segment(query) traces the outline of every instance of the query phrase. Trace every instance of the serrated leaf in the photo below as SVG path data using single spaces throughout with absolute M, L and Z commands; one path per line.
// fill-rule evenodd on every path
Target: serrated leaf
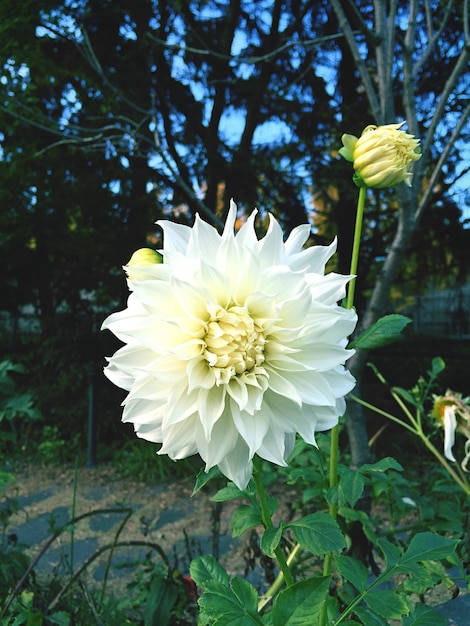
M 400 335 L 403 330 L 412 320 L 405 316 L 397 314 L 391 314 L 383 317 L 363 332 L 351 343 L 350 347 L 354 348 L 373 349 L 387 345 L 395 341 Z
M 266 529 L 263 533 L 261 539 L 260 546 L 262 550 L 265 554 L 271 558 L 275 557 L 274 551 L 278 546 L 280 542 L 282 536 L 283 528 L 281 524 L 278 528 L 271 527 Z
M 320 616 L 323 604 L 326 600 L 329 592 L 330 576 L 309 578 L 292 585 L 280 593 L 275 599 L 272 612 L 273 616 L 273 626 L 310 626 L 319 623 Z
M 199 492 L 210 480 L 214 478 L 221 477 L 222 474 L 216 465 L 207 472 L 203 469 L 199 471 L 196 478 L 196 482 L 192 494 L 192 496 Z
M 206 623 L 206 621 L 215 620 L 216 626 L 258 626 L 262 625 L 262 621 L 257 612 L 257 602 L 253 611 L 252 594 L 247 589 L 248 582 L 238 579 L 233 579 L 231 588 L 216 581 L 210 581 L 206 584 L 204 594 L 199 598 L 200 616 L 201 623 Z M 237 592 L 244 600 L 248 599 L 249 606 L 245 606 L 237 595 L 232 590 L 234 585 Z
M 417 604 L 409 616 L 405 616 L 403 619 L 403 626 L 446 626 L 447 622 L 446 618 L 431 607 L 421 604 Z
M 229 575 L 213 556 L 209 555 L 203 555 L 193 560 L 190 565 L 190 576 L 198 586 L 203 587 L 208 581 L 215 580 L 226 586 L 229 584 Z
M 335 559 L 336 566 L 340 574 L 352 584 L 359 592 L 363 592 L 367 587 L 369 577 L 367 568 L 362 563 L 351 557 L 345 556 L 336 556 Z
M 212 497 L 212 501 L 217 502 L 223 502 L 235 499 L 238 499 L 246 496 L 245 492 L 241 491 L 234 483 L 229 483 L 227 486 L 221 489 Z
M 395 591 L 389 590 L 381 590 L 377 591 L 371 592 L 365 596 L 365 601 L 376 614 L 386 619 L 400 619 L 403 615 L 408 613 L 409 609 L 408 605 L 403 597 Z
M 423 594 L 434 585 L 433 579 L 429 571 L 423 566 L 415 563 L 414 565 L 406 569 L 407 576 L 404 579 L 401 586 L 408 595 L 415 594 Z
M 430 560 L 440 560 L 449 556 L 454 550 L 458 542 L 457 540 L 453 540 L 431 532 L 423 532 L 415 535 L 411 540 L 407 549 L 398 561 L 398 565 L 405 566 L 409 563 L 420 562 Z
M 244 608 L 250 613 L 257 613 L 258 609 L 258 595 L 254 587 L 247 581 L 238 577 L 234 577 L 231 582 L 231 587 L 234 594 Z
M 247 530 L 254 527 L 262 525 L 262 520 L 261 515 L 250 506 L 248 505 L 241 505 L 235 509 L 232 515 L 231 524 L 232 536 L 237 537 Z
M 384 472 L 392 469 L 398 471 L 403 471 L 403 467 L 392 457 L 386 457 L 381 459 L 375 463 L 371 464 L 366 464 L 360 467 L 358 471 L 362 473 L 380 472 Z
M 345 539 L 336 521 L 329 514 L 319 512 L 305 516 L 289 524 L 288 525 L 298 543 L 313 554 L 318 555 L 324 554 L 330 552 L 340 552 L 345 546 Z
M 347 468 L 341 474 L 339 486 L 339 495 L 342 496 L 344 502 L 348 503 L 352 508 L 361 496 L 364 490 L 364 480 L 360 472 Z

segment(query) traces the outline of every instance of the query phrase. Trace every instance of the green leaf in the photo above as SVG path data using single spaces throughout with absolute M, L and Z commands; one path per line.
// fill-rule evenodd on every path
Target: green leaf
M 275 599 L 272 612 L 273 616 L 273 626 L 311 626 L 314 624 L 318 624 L 323 604 L 326 600 L 329 592 L 330 576 L 316 577 L 306 579 L 292 585 L 280 593 Z
M 431 370 L 429 373 L 432 378 L 433 379 L 434 379 L 446 368 L 446 364 L 444 360 L 440 357 L 436 357 L 432 359 Z
M 424 594 L 429 589 L 434 586 L 434 582 L 430 572 L 423 566 L 419 564 L 415 564 L 406 569 L 407 576 L 404 579 L 401 585 L 403 589 L 408 595 L 415 594 Z
M 262 525 L 262 520 L 261 515 L 250 506 L 248 505 L 241 505 L 233 511 L 231 522 L 232 536 L 237 537 L 247 530 L 254 527 Z
M 399 387 L 393 387 L 393 392 L 394 392 L 404 400 L 412 406 L 416 406 L 419 404 L 418 403 L 414 396 L 407 390 L 403 388 Z
M 409 613 L 409 609 L 408 605 L 402 596 L 395 591 L 389 590 L 381 590 L 368 593 L 365 597 L 365 601 L 374 612 L 376 614 L 387 619 L 400 619 L 405 614 Z
M 388 568 L 394 567 L 400 558 L 401 554 L 399 548 L 382 537 L 377 540 L 377 545 L 383 553 L 385 557 L 387 564 Z
M 367 513 L 365 511 L 361 511 L 348 507 L 344 506 L 340 506 L 338 510 L 339 515 L 349 522 L 359 522 L 366 536 L 374 545 L 377 541 L 377 536 L 375 531 L 375 527 Z
M 257 611 L 257 596 L 256 592 L 247 581 L 238 578 L 234 578 L 231 583 L 231 588 L 217 581 L 210 581 L 206 584 L 204 592 L 199 599 L 200 613 L 200 623 L 206 624 L 208 621 L 215 620 L 216 626 L 261 626 L 263 623 Z
M 356 615 L 362 622 L 364 626 L 388 626 L 388 622 L 371 610 L 366 607 L 357 607 L 353 610 Z
M 368 570 L 362 563 L 352 557 L 344 556 L 336 556 L 335 559 L 336 566 L 340 574 L 352 584 L 356 588 L 358 592 L 363 592 L 367 588 L 368 580 Z
M 447 622 L 446 618 L 431 607 L 421 604 L 417 604 L 409 616 L 405 616 L 403 619 L 403 626 L 446 626 Z
M 287 525 L 291 529 L 295 538 L 301 546 L 316 555 L 320 555 L 330 552 L 340 552 L 345 546 L 345 540 L 337 523 L 329 514 L 318 512 L 301 518 Z
M 232 590 L 242 606 L 250 613 L 258 613 L 258 595 L 254 587 L 247 581 L 238 577 L 234 577 L 231 582 Z
M 218 502 L 223 502 L 244 497 L 246 497 L 245 492 L 241 490 L 233 483 L 229 483 L 227 486 L 219 490 L 212 498 L 213 501 Z
M 381 459 L 375 463 L 371 464 L 365 464 L 358 469 L 362 473 L 380 472 L 384 472 L 392 469 L 398 471 L 403 471 L 403 467 L 392 457 L 386 457 Z
M 266 529 L 263 534 L 261 538 L 260 546 L 262 550 L 265 554 L 271 558 L 275 557 L 274 551 L 278 546 L 282 537 L 283 527 L 281 524 L 278 528 L 271 527 Z
M 393 342 L 398 338 L 402 331 L 412 320 L 405 316 L 397 314 L 392 314 L 384 316 L 367 329 L 360 334 L 355 340 L 351 342 L 350 347 L 355 348 L 372 349 L 381 347 L 389 344 Z
M 172 617 L 173 609 L 178 599 L 178 588 L 172 579 L 168 579 L 157 576 L 152 579 L 145 607 L 144 626 L 168 626 Z
M 358 501 L 362 494 L 364 489 L 364 480 L 360 472 L 347 468 L 342 473 L 340 479 L 339 490 L 340 498 L 343 498 L 342 502 L 346 502 L 353 508 L 355 504 Z
M 207 472 L 203 469 L 200 470 L 196 478 L 196 482 L 193 491 L 191 495 L 193 496 L 197 493 L 212 479 L 218 477 L 222 477 L 222 474 L 216 465 Z
M 411 540 L 407 549 L 398 562 L 399 566 L 430 560 L 440 560 L 445 558 L 452 554 L 459 541 L 453 540 L 431 532 L 423 532 L 415 535 Z
M 203 587 L 208 581 L 215 580 L 226 586 L 229 584 L 229 576 L 227 573 L 214 557 L 210 555 L 203 555 L 193 560 L 190 565 L 190 576 L 198 586 Z

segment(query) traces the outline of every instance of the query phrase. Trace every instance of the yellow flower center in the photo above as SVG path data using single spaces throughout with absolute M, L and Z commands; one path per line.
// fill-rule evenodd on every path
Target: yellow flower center
M 210 318 L 207 324 L 207 332 L 204 338 L 205 345 L 204 356 L 210 366 L 213 370 L 217 380 L 221 382 L 228 382 L 232 377 L 241 375 L 262 364 L 265 359 L 264 354 L 264 348 L 266 340 L 262 329 L 251 316 L 246 306 L 230 305 L 226 308 L 216 304 L 207 306 Z

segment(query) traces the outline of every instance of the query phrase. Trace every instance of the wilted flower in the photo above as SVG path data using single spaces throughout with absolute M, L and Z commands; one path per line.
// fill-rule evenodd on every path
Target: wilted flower
M 455 393 L 449 389 L 444 396 L 434 396 L 434 402 L 432 416 L 444 427 L 444 454 L 446 458 L 452 461 L 457 461 L 454 457 L 452 449 L 455 441 L 455 431 L 459 432 L 463 434 L 468 438 L 465 447 L 466 456 L 462 464 L 463 469 L 467 471 L 467 465 L 469 461 L 470 451 L 470 408 L 468 398 L 462 398 L 461 394 Z
M 369 125 L 364 130 L 359 138 L 345 133 L 342 137 L 343 147 L 338 151 L 345 159 L 353 163 L 355 174 L 355 182 L 360 186 L 379 188 L 393 187 L 402 182 L 410 186 L 412 175 L 409 170 L 413 162 L 421 158 L 420 140 L 400 129 L 404 122 L 397 124 L 390 124 L 382 126 Z
M 214 466 L 243 489 L 252 475 L 252 459 L 255 454 L 282 466 L 292 450 L 297 432 L 309 443 L 315 444 L 315 432 L 333 428 L 345 407 L 344 395 L 352 389 L 355 381 L 342 365 L 353 351 L 346 349 L 347 339 L 356 324 L 356 313 L 338 306 L 350 277 L 332 273 L 324 275 L 325 263 L 335 253 L 336 243 L 302 249 L 311 232 L 308 224 L 295 228 L 284 244 L 280 226 L 271 215 L 267 234 L 258 240 L 254 229 L 255 211 L 235 235 L 236 205 L 232 202 L 222 236 L 198 216 L 192 228 L 167 221 L 160 222 L 164 232 L 163 263 L 134 267 L 127 280 L 131 291 L 127 308 L 108 317 L 103 324 L 126 344 L 111 358 L 105 372 L 111 381 L 129 392 L 124 402 L 123 421 L 133 423 L 138 436 L 162 444 L 159 452 L 177 460 L 199 452 L 208 469 Z

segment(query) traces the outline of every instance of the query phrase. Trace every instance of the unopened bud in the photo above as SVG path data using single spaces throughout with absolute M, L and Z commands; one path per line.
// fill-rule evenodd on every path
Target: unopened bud
M 141 268 L 156 264 L 160 264 L 163 263 L 163 259 L 161 255 L 154 250 L 149 248 L 141 248 L 134 252 L 126 266 L 126 271 L 128 276 L 131 280 L 135 277 L 131 271 L 129 271 L 129 268 Z
M 354 180 L 358 186 L 364 186 L 376 188 L 394 187 L 402 182 L 411 187 L 412 175 L 409 170 L 413 162 L 421 158 L 420 140 L 400 129 L 404 122 L 403 123 L 380 126 L 371 125 L 366 127 L 359 138 L 348 134 L 343 135 L 342 139 L 343 147 L 338 151 L 345 159 L 353 163 L 355 173 Z

